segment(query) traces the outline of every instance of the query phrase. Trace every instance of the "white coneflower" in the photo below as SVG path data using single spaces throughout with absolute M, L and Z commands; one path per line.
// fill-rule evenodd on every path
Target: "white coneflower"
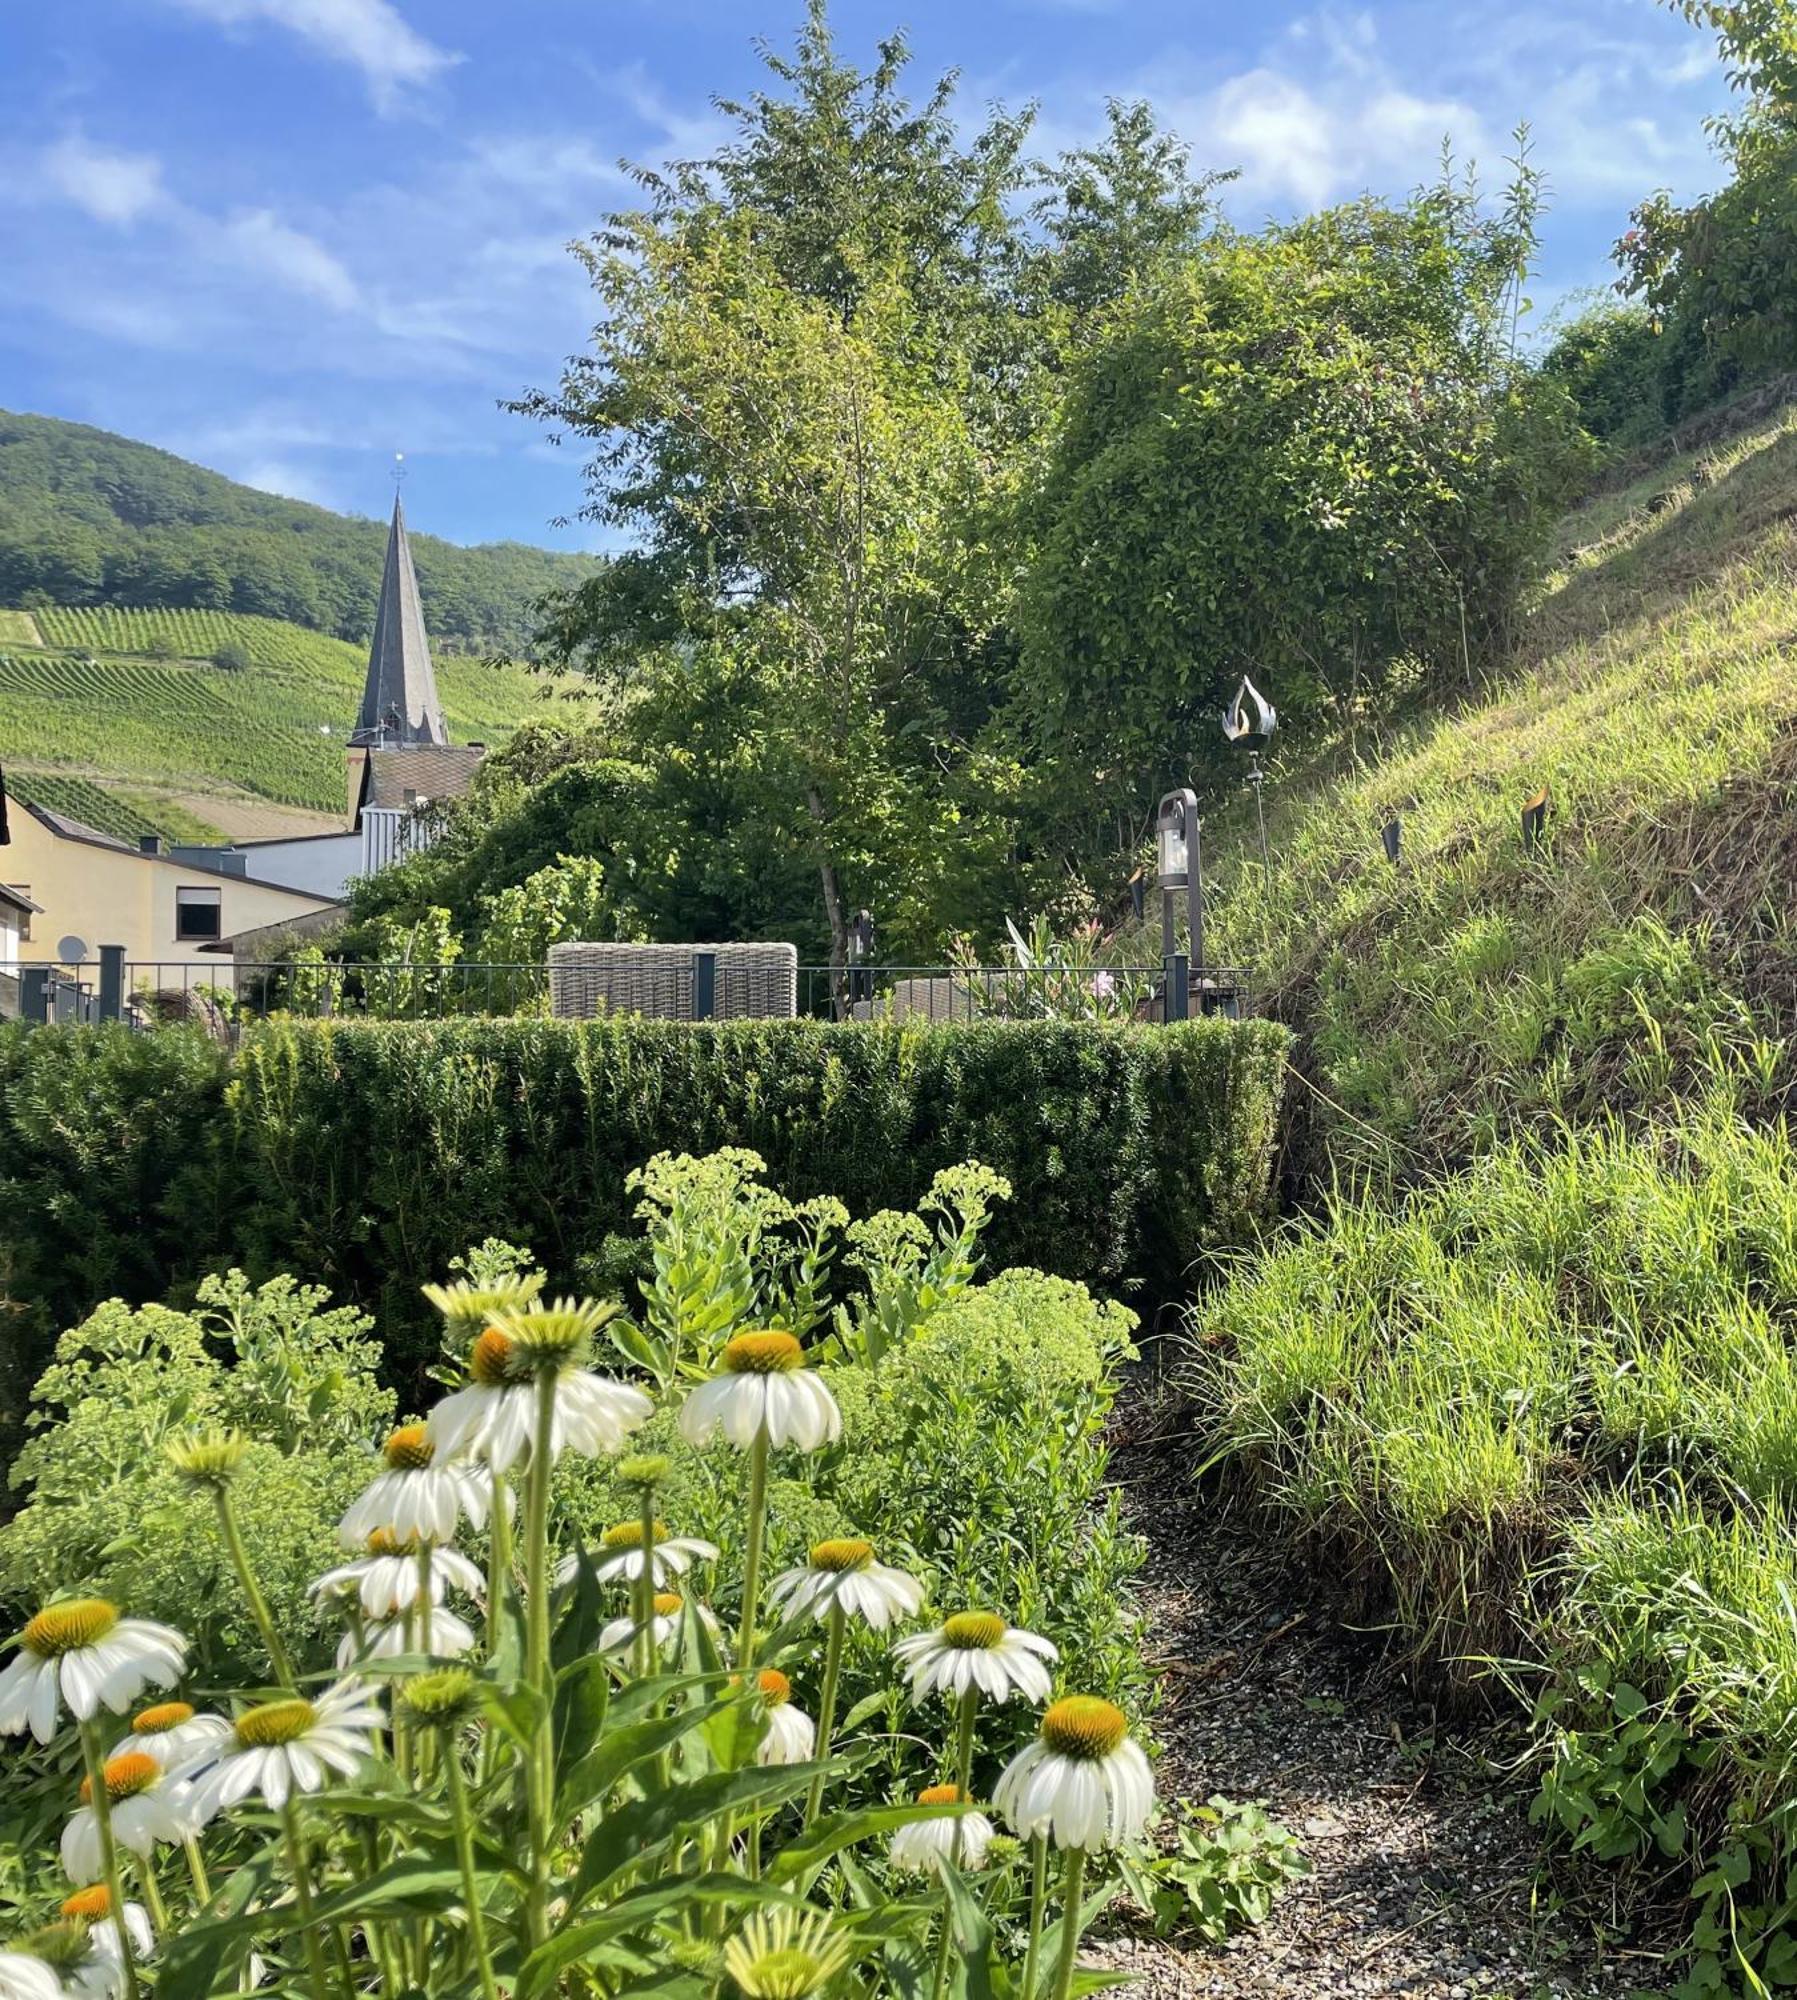
M 117 1927 L 112 1921 L 112 1900 L 107 1884 L 97 1881 L 71 1894 L 60 1906 L 61 1918 L 89 1926 L 86 1952 L 71 1965 L 66 1976 L 70 1987 L 86 1995 L 111 1995 L 124 1988 L 123 1962 Z M 149 1914 L 141 1904 L 126 1900 L 122 1907 L 124 1924 L 134 1958 L 141 1961 L 153 1955 L 156 1942 Z
M 597 1549 L 589 1552 L 597 1580 L 603 1583 L 618 1580 L 639 1581 L 645 1572 L 644 1523 L 628 1520 L 605 1529 Z M 695 1561 L 715 1561 L 719 1554 L 718 1546 L 697 1537 L 669 1536 L 662 1522 L 653 1523 L 653 1538 L 648 1559 L 656 1583 L 683 1575 Z M 579 1557 L 569 1556 L 558 1565 L 554 1579 L 559 1586 L 569 1583 L 578 1572 Z
M 463 1515 L 477 1531 L 485 1526 L 492 1502 L 492 1482 L 475 1467 L 440 1455 L 424 1424 L 405 1425 L 391 1432 L 382 1448 L 387 1467 L 350 1506 L 340 1524 L 339 1535 L 346 1549 L 363 1549 L 373 1533 L 385 1532 L 403 1544 L 417 1541 L 446 1542 L 452 1539 Z
M 368 1659 L 400 1657 L 412 1653 L 433 1658 L 459 1659 L 474 1649 L 477 1636 L 468 1624 L 448 1609 L 438 1606 L 430 1614 L 427 1645 L 422 1619 L 414 1620 L 409 1631 L 404 1615 L 366 1622 L 359 1631 L 351 1630 L 341 1637 L 334 1660 L 338 1670 L 343 1672 Z
M 970 1872 L 983 1868 L 994 1833 L 992 1822 L 982 1813 L 971 1810 L 959 1816 L 946 1815 L 907 1823 L 893 1834 L 890 1849 L 891 1862 L 900 1869 L 919 1874 L 938 1873 L 947 1861 Z M 918 1805 L 948 1805 L 963 1802 L 965 1796 L 957 1784 L 934 1785 L 917 1792 Z
M 815 1742 L 815 1724 L 791 1702 L 791 1686 L 787 1676 L 776 1669 L 764 1669 L 757 1676 L 758 1691 L 766 1712 L 766 1728 L 757 1752 L 758 1763 L 764 1766 L 778 1766 L 805 1762 L 811 1758 Z
M 658 1652 L 671 1643 L 679 1633 L 685 1601 L 680 1594 L 662 1591 L 652 1598 L 651 1633 L 654 1647 Z M 597 1652 L 607 1654 L 628 1651 L 634 1643 L 640 1628 L 635 1617 L 625 1616 L 608 1621 L 600 1631 Z M 707 1606 L 699 1605 L 695 1609 L 700 1619 L 714 1635 L 719 1631 L 715 1617 Z
M 170 1700 L 144 1709 L 133 1719 L 129 1734 L 108 1753 L 114 1758 L 135 1750 L 153 1758 L 165 1769 L 172 1770 L 188 1763 L 232 1734 L 232 1723 L 221 1715 L 197 1712 L 190 1703 Z
M 808 1564 L 786 1571 L 771 1584 L 770 1594 L 785 1616 L 793 1617 L 811 1611 L 821 1623 L 835 1607 L 879 1632 L 919 1611 L 924 1596 L 922 1584 L 904 1572 L 876 1562 L 873 1544 L 860 1538 L 839 1538 L 816 1543 L 810 1550 Z
M 1036 1704 L 1047 1701 L 1052 1687 L 1047 1663 L 1057 1658 L 1057 1648 L 1045 1638 L 1009 1625 L 996 1614 L 975 1611 L 953 1614 L 936 1630 L 903 1638 L 892 1649 L 904 1668 L 915 1699 L 937 1690 L 958 1700 L 972 1690 L 997 1703 L 1018 1695 Z
M 0 1949 L 0 2000 L 66 2000 L 65 1990 L 56 1970 L 43 1958 L 29 1951 L 8 1947 Z
M 750 1916 L 739 1933 L 724 1945 L 725 1968 L 746 2000 L 811 2000 L 849 1964 L 853 1952 L 847 1938 L 833 1930 L 828 1916 L 815 1909 L 801 1911 L 788 1906 Z
M 1058 1848 L 1083 1852 L 1126 1844 L 1140 1837 L 1153 1807 L 1154 1789 L 1147 1759 L 1129 1737 L 1126 1718 L 1113 1704 L 1096 1697 L 1072 1694 L 1055 1702 L 1044 1712 L 1038 1737 L 1013 1759 L 994 1788 L 993 1803 L 1022 1839 L 1047 1834 Z
M 444 1544 L 404 1542 L 387 1530 L 377 1530 L 367 1538 L 367 1555 L 319 1576 L 307 1587 L 310 1596 L 358 1597 L 366 1616 L 385 1619 L 402 1613 L 419 1601 L 423 1591 L 421 1561 L 429 1566 L 431 1604 L 440 1606 L 451 1585 L 478 1603 L 483 1601 L 486 1582 L 479 1567 L 457 1549 Z
M 531 1321 L 558 1318 L 560 1310 L 521 1314 L 504 1326 L 486 1327 L 470 1351 L 470 1383 L 435 1406 L 426 1426 L 440 1453 L 483 1459 L 500 1475 L 530 1454 L 537 1413 L 536 1377 L 540 1363 L 530 1341 Z M 577 1344 L 556 1378 L 550 1452 L 552 1460 L 568 1447 L 590 1458 L 619 1448 L 628 1434 L 646 1421 L 653 1407 L 647 1395 L 633 1385 L 591 1373 L 580 1367 Z
M 806 1366 L 803 1348 L 795 1336 L 781 1328 L 742 1333 L 725 1344 L 718 1372 L 692 1391 L 681 1406 L 678 1422 L 683 1437 L 700 1446 L 720 1430 L 734 1447 L 747 1451 L 760 1438 L 776 1449 L 789 1444 L 804 1452 L 816 1451 L 841 1436 L 841 1415 L 830 1392 L 820 1378 Z
M 108 1760 L 102 1768 L 113 1834 L 119 1845 L 144 1858 L 151 1855 L 157 1843 L 180 1844 L 192 1830 L 186 1785 L 166 1772 L 161 1762 L 140 1750 L 131 1749 Z M 91 1778 L 81 1779 L 80 1805 L 65 1824 L 60 1845 L 62 1865 L 71 1882 L 90 1883 L 104 1873 L 105 1861 Z
M 257 1792 L 270 1808 L 279 1810 L 291 1796 L 321 1790 L 332 1772 L 349 1776 L 372 1752 L 375 1737 L 385 1720 L 377 1695 L 367 1684 L 348 1679 L 333 1684 L 314 1701 L 291 1697 L 253 1707 L 237 1718 L 229 1744 L 183 1773 L 192 1783 L 191 1805 L 195 1822 L 202 1825 Z
M 60 1697 L 79 1721 L 90 1719 L 102 1705 L 118 1712 L 131 1705 L 147 1687 L 165 1687 L 180 1678 L 189 1641 L 169 1626 L 123 1617 L 116 1606 L 101 1599 L 78 1599 L 50 1605 L 37 1613 L 20 1634 L 18 1654 L 0 1674 L 0 1733 L 15 1734 L 28 1728 L 39 1743 L 49 1743 L 55 1731 Z

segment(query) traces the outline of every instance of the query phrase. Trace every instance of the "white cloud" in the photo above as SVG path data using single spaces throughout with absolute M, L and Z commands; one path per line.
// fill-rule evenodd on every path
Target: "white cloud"
M 239 482 L 264 492 L 346 512 L 329 483 L 286 461 L 270 459 L 250 462 L 234 474 Z
M 158 206 L 163 201 L 162 164 L 154 155 L 131 153 L 92 145 L 80 136 L 68 135 L 46 150 L 41 159 L 44 180 L 50 189 L 97 220 L 116 226 L 128 226 Z
M 388 0 L 172 0 L 186 10 L 233 28 L 263 21 L 289 30 L 333 58 L 360 69 L 378 106 L 390 109 L 407 90 L 425 85 L 460 58 L 419 35 Z
M 343 263 L 315 239 L 281 221 L 271 210 L 244 211 L 209 229 L 215 252 L 269 278 L 290 292 L 312 298 L 341 312 L 358 305 L 358 287 Z

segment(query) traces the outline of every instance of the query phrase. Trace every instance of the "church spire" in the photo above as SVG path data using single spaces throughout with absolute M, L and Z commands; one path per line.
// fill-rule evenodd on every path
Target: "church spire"
M 385 748 L 446 744 L 448 740 L 436 686 L 400 497 L 396 494 L 363 700 L 351 744 Z

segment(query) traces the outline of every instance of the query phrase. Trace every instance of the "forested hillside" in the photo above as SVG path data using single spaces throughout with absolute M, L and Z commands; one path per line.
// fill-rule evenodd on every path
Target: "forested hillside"
M 256 491 L 155 448 L 87 426 L 38 416 L 0 412 L 0 606 L 97 605 L 209 609 L 261 615 L 361 643 L 372 629 L 385 545 L 386 526 Z M 466 548 L 414 532 L 410 540 L 432 638 L 458 651 L 522 650 L 534 626 L 536 605 L 550 590 L 574 586 L 595 571 L 593 560 L 509 542 Z

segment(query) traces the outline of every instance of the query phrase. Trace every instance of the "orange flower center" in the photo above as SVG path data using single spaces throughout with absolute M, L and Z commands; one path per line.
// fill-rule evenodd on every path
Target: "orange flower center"
M 1041 1739 L 1059 1754 L 1078 1760 L 1099 1760 L 1117 1749 L 1127 1734 L 1127 1720 L 1119 1709 L 1103 1699 L 1085 1695 L 1071 1695 L 1054 1702 L 1043 1715 L 1040 1727 Z
M 942 1637 L 949 1647 L 964 1650 L 987 1650 L 999 1645 L 1006 1630 L 1005 1621 L 995 1614 L 984 1612 L 961 1612 L 948 1617 L 942 1628 Z
M 386 1463 L 392 1470 L 413 1471 L 427 1469 L 435 1455 L 424 1424 L 410 1424 L 393 1430 L 385 1442 L 384 1452 Z
M 111 1911 L 110 1894 L 106 1883 L 98 1883 L 72 1893 L 60 1904 L 60 1913 L 63 1917 L 95 1922 L 108 1918 Z
M 26 1625 L 22 1637 L 24 1646 L 40 1658 L 52 1658 L 96 1644 L 114 1629 L 120 1616 L 117 1606 L 100 1599 L 78 1599 L 52 1605 L 40 1610 Z
M 927 1787 L 919 1791 L 916 1802 L 921 1805 L 941 1805 L 961 1802 L 963 1796 L 957 1784 L 949 1783 Z
M 508 1385 L 512 1379 L 511 1367 L 513 1347 L 511 1339 L 497 1327 L 488 1326 L 475 1341 L 470 1358 L 470 1371 L 474 1381 L 481 1386 L 496 1388 Z
M 629 1550 L 641 1548 L 644 1540 L 643 1522 L 638 1520 L 618 1523 L 606 1529 L 601 1538 L 601 1547 L 609 1551 Z M 658 1521 L 653 1524 L 653 1539 L 658 1544 L 667 1539 L 666 1525 Z
M 741 1334 L 729 1341 L 722 1352 L 723 1367 L 727 1372 L 761 1374 L 794 1371 L 804 1366 L 803 1348 L 794 1334 L 780 1329 L 769 1329 Z
M 131 1726 L 133 1733 L 141 1735 L 159 1735 L 193 1719 L 196 1711 L 192 1705 L 177 1700 L 147 1707 L 134 1720 Z
M 117 1802 L 142 1793 L 157 1781 L 161 1768 L 156 1760 L 143 1752 L 126 1751 L 106 1762 L 103 1768 L 103 1777 L 109 1801 Z M 92 1778 L 84 1777 L 79 1788 L 83 1804 L 92 1804 Z
M 789 1678 L 779 1670 L 765 1669 L 758 1674 L 758 1687 L 764 1704 L 770 1708 L 782 1705 L 790 1699 L 791 1687 Z
M 820 1542 L 812 1546 L 809 1557 L 811 1568 L 831 1573 L 842 1573 L 866 1567 L 873 1561 L 874 1549 L 870 1542 L 857 1538 L 839 1538 Z
M 682 1611 L 684 1599 L 678 1593 L 668 1592 L 656 1593 L 653 1599 L 653 1611 L 655 1616 L 661 1618 L 676 1616 Z

